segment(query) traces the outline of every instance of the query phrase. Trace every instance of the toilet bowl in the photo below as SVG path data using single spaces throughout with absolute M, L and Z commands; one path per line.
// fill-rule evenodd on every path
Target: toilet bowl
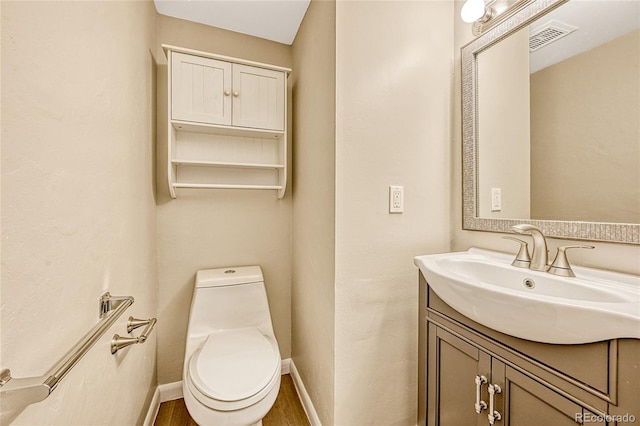
M 261 269 L 257 266 L 202 270 L 197 272 L 188 325 L 183 372 L 183 391 L 185 403 L 192 418 L 200 425 L 230 425 L 239 426 L 260 425 L 263 418 L 272 407 L 279 390 L 281 378 L 281 359 L 279 349 L 274 333 Z

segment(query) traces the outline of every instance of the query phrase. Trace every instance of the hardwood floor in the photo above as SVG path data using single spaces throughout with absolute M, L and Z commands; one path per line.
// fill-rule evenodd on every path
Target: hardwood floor
M 282 376 L 281 386 L 276 400 L 272 408 L 263 420 L 263 426 L 308 426 L 309 424 L 306 415 L 297 395 L 291 376 L 287 374 Z M 154 424 L 156 426 L 198 426 L 196 422 L 190 417 L 183 399 L 179 399 L 162 403 Z
M 197 426 L 197 424 L 190 416 L 188 412 L 183 398 L 182 398 L 161 403 L 159 411 L 154 423 L 154 426 Z

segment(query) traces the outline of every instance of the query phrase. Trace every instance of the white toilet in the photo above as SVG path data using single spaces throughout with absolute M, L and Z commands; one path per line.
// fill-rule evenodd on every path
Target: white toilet
M 236 426 L 261 425 L 262 419 L 271 408 L 277 396 L 281 380 L 281 358 L 277 342 L 274 335 L 262 272 L 259 266 L 202 270 L 197 272 L 188 325 L 183 375 L 183 391 L 185 403 L 192 418 L 200 425 L 232 425 Z

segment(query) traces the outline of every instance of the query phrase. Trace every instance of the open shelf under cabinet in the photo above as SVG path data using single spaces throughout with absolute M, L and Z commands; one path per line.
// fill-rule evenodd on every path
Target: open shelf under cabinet
M 285 168 L 284 164 L 273 164 L 251 163 L 235 163 L 229 162 L 211 161 L 191 160 L 177 159 L 172 160 L 172 164 L 179 165 L 197 166 L 208 167 L 217 167 L 240 168 L 245 168 L 252 169 L 250 168 L 263 169 L 283 169 Z

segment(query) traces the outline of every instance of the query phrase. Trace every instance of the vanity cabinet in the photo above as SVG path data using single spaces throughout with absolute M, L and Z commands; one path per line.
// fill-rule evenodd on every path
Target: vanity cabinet
M 443 302 L 429 287 L 424 277 L 420 274 L 419 373 L 419 425 L 440 426 L 483 425 L 535 426 L 544 425 L 557 426 L 579 424 L 611 425 L 640 422 L 640 341 L 633 339 L 620 339 L 581 345 L 555 345 L 532 342 L 506 335 L 485 327 L 468 319 Z
M 520 425 L 551 425 L 555 426 L 574 425 L 578 413 L 582 419 L 587 413 L 594 417 L 595 414 L 567 397 L 555 392 L 538 381 L 522 373 L 476 345 L 457 336 L 434 324 L 430 324 L 428 349 L 429 370 L 438 373 L 429 375 L 428 390 L 434 397 L 429 399 L 427 424 L 443 426 L 472 425 L 483 426 L 489 424 Z M 493 413 L 491 420 L 487 417 Z
M 287 169 L 287 79 L 290 69 L 165 45 L 168 62 L 168 175 L 171 197 L 176 198 L 176 188 L 267 189 L 277 190 L 279 199 L 285 195 Z

